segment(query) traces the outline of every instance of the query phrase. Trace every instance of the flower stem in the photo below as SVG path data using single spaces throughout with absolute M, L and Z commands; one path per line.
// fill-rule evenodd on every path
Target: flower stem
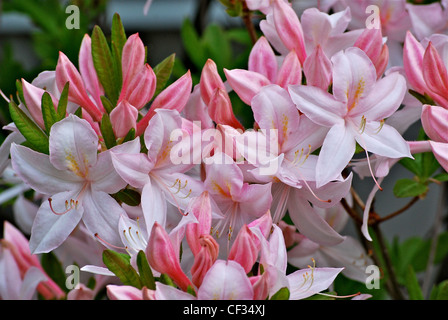
M 243 21 L 251 39 L 252 43 L 254 44 L 257 42 L 258 38 L 254 25 L 252 22 L 252 15 L 251 11 L 247 10 L 244 10 L 242 16 Z

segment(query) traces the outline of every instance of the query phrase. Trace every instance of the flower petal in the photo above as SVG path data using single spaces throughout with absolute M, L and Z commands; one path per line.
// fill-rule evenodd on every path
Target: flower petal
M 82 205 L 84 208 L 84 212 L 83 221 L 89 231 L 93 235 L 97 234 L 107 243 L 114 246 L 121 246 L 121 240 L 118 234 L 119 219 L 121 215 L 125 213 L 124 209 L 108 194 L 104 192 L 91 190 L 86 192 L 82 200 Z
M 288 198 L 288 208 L 290 216 L 292 220 L 300 232 L 309 239 L 322 245 L 332 246 L 341 243 L 344 239 L 344 237 L 334 230 L 314 209 L 309 203 L 308 200 L 301 196 L 300 191 L 296 189 Z
M 253 288 L 242 266 L 235 262 L 230 260 L 229 261 L 217 260 L 204 277 L 202 284 L 198 292 L 198 300 L 205 300 L 251 300 L 253 297 Z
M 59 193 L 51 197 L 51 208 L 50 205 L 50 201 L 44 201 L 38 211 L 31 230 L 30 247 L 31 252 L 35 254 L 52 251 L 64 242 L 78 224 L 83 216 L 84 210 L 83 205 L 75 206 L 70 210 L 63 214 L 56 214 L 53 212 L 62 213 L 67 210 L 66 201 L 70 201 L 70 199 L 75 199 L 79 190 Z
M 83 178 L 86 176 L 90 168 L 96 164 L 97 159 L 98 141 L 98 137 L 95 132 L 87 121 L 70 114 L 68 117 L 54 124 L 51 129 L 50 136 L 50 161 L 57 169 L 66 171 Z
M 289 282 L 290 288 L 290 300 L 297 300 L 306 298 L 327 289 L 334 281 L 337 276 L 344 268 L 310 268 L 308 269 L 302 269 L 295 272 L 287 276 Z
M 318 87 L 300 85 L 298 86 L 289 86 L 289 92 L 293 101 L 299 110 L 306 115 L 309 119 L 318 124 L 324 126 L 329 127 L 342 122 L 342 117 L 345 116 L 347 110 L 345 104 L 338 101 L 334 98 L 334 96 Z
M 331 181 L 337 179 L 343 170 L 348 164 L 354 154 L 356 145 L 354 136 L 351 130 L 347 128 L 344 124 L 339 124 L 332 127 L 329 131 L 323 143 L 317 164 L 316 181 L 316 185 L 318 188 Z
M 356 136 L 356 141 L 366 150 L 378 155 L 393 158 L 411 157 L 409 146 L 396 129 L 386 124 L 382 125 L 378 122 L 367 122 L 364 133 Z
M 78 187 L 82 179 L 65 171 L 57 170 L 50 162 L 48 155 L 42 154 L 34 151 L 26 147 L 13 143 L 11 146 L 11 163 L 14 170 L 20 177 L 22 180 L 37 191 L 44 194 L 51 195 L 58 193 L 62 191 L 67 191 L 77 187 Z

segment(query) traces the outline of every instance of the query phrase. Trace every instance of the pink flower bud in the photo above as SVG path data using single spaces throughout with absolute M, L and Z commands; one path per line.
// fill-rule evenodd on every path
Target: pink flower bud
M 22 83 L 23 93 L 25 101 L 24 102 L 31 116 L 36 123 L 43 129 L 45 128 L 44 120 L 43 119 L 41 106 L 42 102 L 42 97 L 45 92 L 45 90 L 37 87 L 27 82 L 26 80 L 22 79 Z M 54 96 L 50 94 L 54 105 L 57 106 L 58 102 L 54 97 Z
M 373 28 L 372 29 L 366 28 L 362 33 L 356 41 L 354 46 L 359 48 L 364 51 L 376 67 L 377 73 L 378 78 L 383 74 L 388 63 L 389 57 L 389 51 L 387 46 L 383 45 L 382 34 L 381 29 L 377 29 Z
M 428 93 L 428 89 L 424 79 L 422 71 L 423 65 L 423 57 L 425 50 L 423 46 L 417 40 L 410 31 L 408 31 L 405 40 L 403 50 L 403 63 L 406 76 L 410 84 L 413 89 L 421 94 Z
M 317 45 L 311 54 L 305 61 L 304 66 L 304 72 L 306 77 L 307 85 L 315 86 L 320 88 L 327 91 L 329 86 L 332 81 L 332 66 L 331 62 L 325 54 L 322 49 L 320 45 Z
M 126 100 L 123 100 L 111 111 L 110 116 L 110 120 L 116 137 L 121 138 L 125 137 L 129 130 L 133 128 L 135 129 L 137 124 L 138 110 Z
M 301 64 L 303 64 L 306 58 L 306 51 L 304 42 L 304 38 L 302 26 L 297 15 L 290 5 L 290 4 L 282 0 L 275 0 L 273 13 L 274 19 L 274 23 L 279 36 L 285 46 L 290 50 L 294 50 L 298 57 Z
M 259 73 L 263 75 L 273 83 L 276 81 L 278 65 L 277 67 L 277 59 L 273 50 L 265 36 L 261 36 L 257 41 L 253 47 L 249 56 L 248 65 L 248 70 Z
M 302 80 L 302 66 L 299 60 L 295 51 L 292 51 L 288 54 L 287 54 L 278 72 L 276 82 L 278 85 L 285 89 L 287 89 L 289 85 L 300 85 Z
M 210 101 L 215 93 L 216 89 L 220 88 L 225 91 L 226 89 L 224 84 L 218 72 L 216 64 L 212 59 L 208 59 L 203 68 L 201 73 L 200 82 L 200 88 L 201 96 L 205 103 L 209 106 Z
M 69 82 L 69 101 L 73 102 L 79 105 L 83 108 L 90 114 L 94 121 L 100 121 L 102 117 L 102 113 L 100 110 L 90 98 L 87 93 L 86 89 L 84 85 L 83 80 L 80 74 L 71 61 L 67 57 L 64 53 L 60 52 L 59 55 L 59 59 L 56 68 L 56 83 L 59 90 L 62 91 L 66 83 Z
M 32 267 L 36 267 L 45 274 L 46 274 L 42 267 L 38 258 L 36 255 L 31 254 L 28 241 L 21 232 L 8 222 L 4 222 L 4 239 L 0 239 L 0 245 L 10 250 L 11 253 L 20 271 L 20 274 L 23 279 L 28 270 Z M 47 281 L 40 282 L 36 290 L 46 299 L 58 299 L 62 298 L 66 295 L 59 286 L 52 280 L 51 280 L 49 276 Z
M 242 69 L 236 69 L 230 70 L 224 69 L 225 74 L 228 81 L 230 85 L 238 95 L 244 103 L 251 106 L 251 101 L 254 96 L 260 91 L 262 87 L 271 84 L 270 80 L 263 75 L 259 73 L 246 70 Z
M 268 273 L 264 273 L 263 275 L 255 276 L 249 278 L 250 281 L 252 285 L 254 292 L 254 300 L 264 300 L 268 297 L 270 288 L 268 280 Z
M 244 269 L 247 274 L 252 268 L 257 259 L 258 255 L 257 236 L 251 231 L 247 225 L 244 225 L 240 230 L 233 244 L 228 256 L 228 260 L 233 260 L 239 263 Z
M 153 70 L 149 65 L 150 64 L 145 64 L 141 69 L 134 77 L 131 81 L 129 85 L 125 89 L 121 91 L 119 101 L 126 100 L 136 108 L 139 110 L 141 109 L 150 101 L 154 94 L 156 89 L 156 76 Z
M 192 279 L 193 284 L 197 287 L 200 287 L 205 276 L 208 271 L 215 262 L 218 256 L 219 252 L 219 246 L 215 239 L 211 235 L 207 234 L 200 237 L 200 241 L 201 247 L 199 251 L 195 256 L 194 264 L 191 269 Z
M 228 125 L 236 129 L 244 130 L 244 128 L 234 115 L 230 99 L 226 91 L 221 88 L 217 88 L 214 94 L 210 99 L 208 112 L 213 121 L 218 124 Z
M 183 76 L 178 79 L 173 83 L 162 91 L 154 100 L 149 110 L 145 116 L 138 122 L 137 126 L 137 130 L 136 134 L 141 135 L 144 131 L 148 125 L 149 121 L 154 115 L 156 110 L 160 108 L 164 109 L 175 110 L 181 112 L 189 100 L 192 88 L 192 80 L 190 71 L 187 71 Z
M 422 109 L 421 119 L 422 125 L 426 133 L 431 140 L 438 142 L 444 142 L 448 143 L 448 110 L 444 108 L 437 106 L 424 105 Z
M 437 142 L 433 141 L 429 141 L 432 151 L 437 160 L 442 167 L 445 171 L 448 171 L 448 143 Z
M 423 76 L 428 87 L 432 91 L 439 95 L 444 96 L 448 90 L 448 75 L 447 68 L 444 63 L 438 52 L 430 41 L 423 57 Z
M 91 44 L 91 39 L 88 34 L 85 34 L 81 44 L 79 55 L 79 70 L 83 80 L 86 88 L 91 94 L 97 105 L 103 108 L 101 99 L 99 98 L 104 94 L 104 90 L 98 78 L 93 62 Z
M 127 92 L 127 88 L 134 77 L 141 69 L 145 62 L 146 53 L 144 45 L 140 38 L 138 33 L 130 35 L 123 47 L 122 54 L 122 90 Z
M 167 232 L 165 230 L 159 223 L 155 222 L 152 229 L 148 245 L 146 249 L 146 253 L 149 262 L 152 268 L 159 272 L 167 275 L 179 286 L 181 290 L 186 291 L 192 284 L 190 280 L 181 269 L 179 258 Z
M 194 214 L 199 223 L 191 223 L 187 225 L 186 230 L 186 235 L 187 241 L 195 257 L 201 249 L 200 237 L 204 235 L 210 234 L 211 226 L 212 212 L 209 193 L 205 190 L 200 196 L 191 201 L 191 207 L 186 211 L 190 214 Z

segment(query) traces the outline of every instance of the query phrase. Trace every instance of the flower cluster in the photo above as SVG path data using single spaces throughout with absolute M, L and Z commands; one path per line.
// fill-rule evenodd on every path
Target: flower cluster
M 359 241 L 341 233 L 349 217 L 345 208 L 352 203 L 351 187 L 354 174 L 374 179 L 376 192 L 394 164 L 417 153 L 432 152 L 443 169 L 448 171 L 448 36 L 440 33 L 447 30 L 448 4 L 416 5 L 394 0 L 375 1 L 349 0 L 316 1 L 315 7 L 302 9 L 303 1 L 246 1 L 242 4 L 245 11 L 263 13 L 259 26 L 262 34 L 253 45 L 246 69 L 219 69 L 211 58 L 202 68 L 199 81 L 195 86 L 190 71 L 171 83 L 167 83 L 173 58 L 152 67 L 146 60 L 146 48 L 137 33 L 127 37 L 115 14 L 110 44 L 98 27 L 84 37 L 79 53 L 78 67 L 61 52 L 55 70 L 42 72 L 33 82 L 17 81 L 18 103 L 7 97 L 13 122 L 6 128 L 12 131 L 1 147 L 1 170 L 16 177 L 11 197 L 16 197 L 15 218 L 29 240 L 10 223 L 5 223 L 5 234 L 0 243 L 0 298 L 30 298 L 36 290 L 45 298 L 89 299 L 106 286 L 109 299 L 265 299 L 270 298 L 303 299 L 328 289 L 339 274 L 364 283 L 366 266 L 374 263 Z M 92 274 L 97 278 L 93 289 L 82 283 L 66 294 L 43 270 L 36 255 L 52 252 L 66 264 L 78 264 L 85 275 Z M 230 94 L 234 92 L 254 118 L 253 128 L 244 127 L 233 109 Z M 420 118 L 428 140 L 406 141 L 402 133 Z M 372 241 L 369 231 L 370 197 L 364 209 L 361 230 L 366 240 Z M 379 5 L 378 27 L 368 25 L 367 5 Z M 22 195 L 28 189 L 33 190 L 33 203 Z

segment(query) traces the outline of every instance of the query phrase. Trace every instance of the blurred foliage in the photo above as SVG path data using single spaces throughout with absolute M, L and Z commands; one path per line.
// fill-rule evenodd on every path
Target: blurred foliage
M 64 2 L 57 0 L 4 0 L 2 6 L 3 13 L 14 13 L 23 15 L 29 18 L 34 28 L 33 28 L 30 39 L 32 50 L 29 54 L 36 57 L 37 62 L 31 69 L 27 69 L 15 58 L 16 54 L 10 41 L 3 41 L 0 50 L 0 88 L 8 97 L 16 93 L 16 79 L 25 79 L 31 82 L 42 70 L 54 70 L 58 59 L 59 50 L 64 52 L 71 61 L 77 62 L 80 45 L 84 34 L 90 32 L 94 24 L 98 22 L 101 15 L 105 10 L 108 0 L 75 0 Z M 66 11 L 66 7 L 73 4 L 79 7 L 79 29 L 68 29 L 65 22 L 72 12 Z M 0 98 L 0 127 L 11 122 L 6 101 Z M 0 142 L 5 138 L 0 137 Z

